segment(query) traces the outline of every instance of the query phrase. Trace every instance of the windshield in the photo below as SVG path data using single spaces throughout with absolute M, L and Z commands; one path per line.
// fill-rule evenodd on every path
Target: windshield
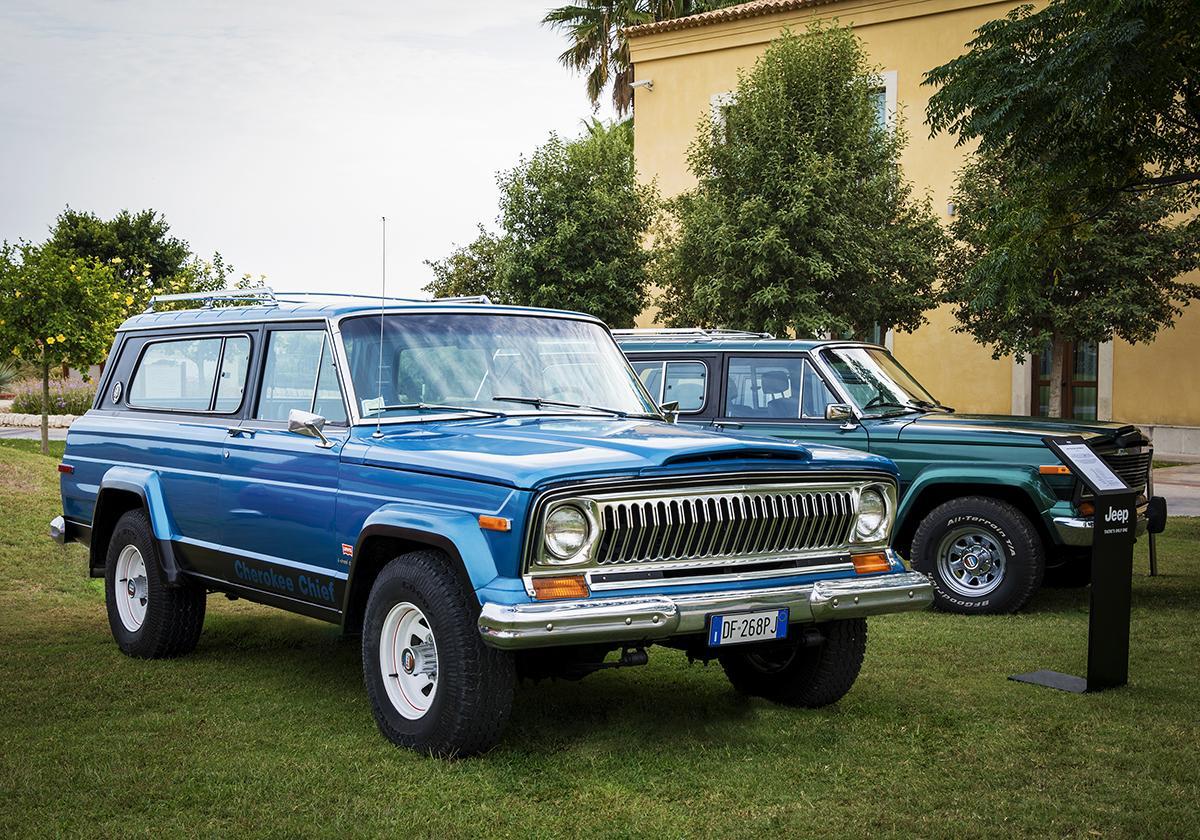
M 363 419 L 463 412 L 480 416 L 521 413 L 604 413 L 641 416 L 656 415 L 656 409 L 645 395 L 627 362 L 605 329 L 594 323 L 575 319 L 512 315 L 435 313 L 384 315 L 381 346 L 380 315 L 350 318 L 341 323 L 341 332 L 351 374 L 354 395 Z
M 913 378 L 887 351 L 879 348 L 848 347 L 823 350 L 822 356 L 837 380 L 855 403 L 858 409 L 865 414 L 882 414 L 941 407 L 937 400 Z

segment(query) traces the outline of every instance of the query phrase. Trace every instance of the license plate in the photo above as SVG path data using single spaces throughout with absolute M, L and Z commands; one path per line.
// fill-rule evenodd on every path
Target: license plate
M 709 635 L 709 646 L 719 646 L 787 638 L 788 608 L 775 610 L 716 615 L 710 616 Z

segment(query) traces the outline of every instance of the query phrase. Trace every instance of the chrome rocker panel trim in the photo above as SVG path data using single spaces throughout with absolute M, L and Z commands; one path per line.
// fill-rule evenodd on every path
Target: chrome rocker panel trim
M 922 609 L 933 603 L 933 587 L 926 576 L 918 572 L 903 572 L 864 578 L 840 579 L 753 590 L 739 590 L 671 595 L 667 594 L 527 603 L 512 605 L 490 603 L 483 606 L 478 624 L 484 642 L 495 648 L 516 649 L 602 642 L 651 641 L 672 636 L 705 633 L 708 615 L 716 613 L 788 607 L 791 623 L 808 623 Z

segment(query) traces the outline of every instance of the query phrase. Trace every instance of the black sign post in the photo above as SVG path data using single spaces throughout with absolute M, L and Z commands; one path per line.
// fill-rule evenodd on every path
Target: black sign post
M 1042 440 L 1094 495 L 1093 539 L 1092 544 L 1087 677 L 1083 678 L 1046 670 L 1011 676 L 1012 680 L 1047 686 L 1076 693 L 1093 692 L 1125 685 L 1128 679 L 1132 569 L 1132 559 L 1136 525 L 1136 494 L 1078 437 L 1047 437 Z

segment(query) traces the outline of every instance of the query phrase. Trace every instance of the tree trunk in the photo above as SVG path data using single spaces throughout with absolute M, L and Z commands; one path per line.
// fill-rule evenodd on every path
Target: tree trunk
M 49 392 L 50 363 L 43 353 L 42 374 L 42 411 L 40 428 L 41 432 L 41 452 L 44 456 L 49 454 L 48 439 L 48 415 L 50 398 Z
M 1067 380 L 1067 372 L 1070 361 L 1068 357 L 1069 341 L 1058 333 L 1052 337 L 1051 348 L 1051 360 L 1048 402 L 1048 415 L 1053 418 L 1062 418 L 1063 414 L 1065 390 L 1065 384 Z

